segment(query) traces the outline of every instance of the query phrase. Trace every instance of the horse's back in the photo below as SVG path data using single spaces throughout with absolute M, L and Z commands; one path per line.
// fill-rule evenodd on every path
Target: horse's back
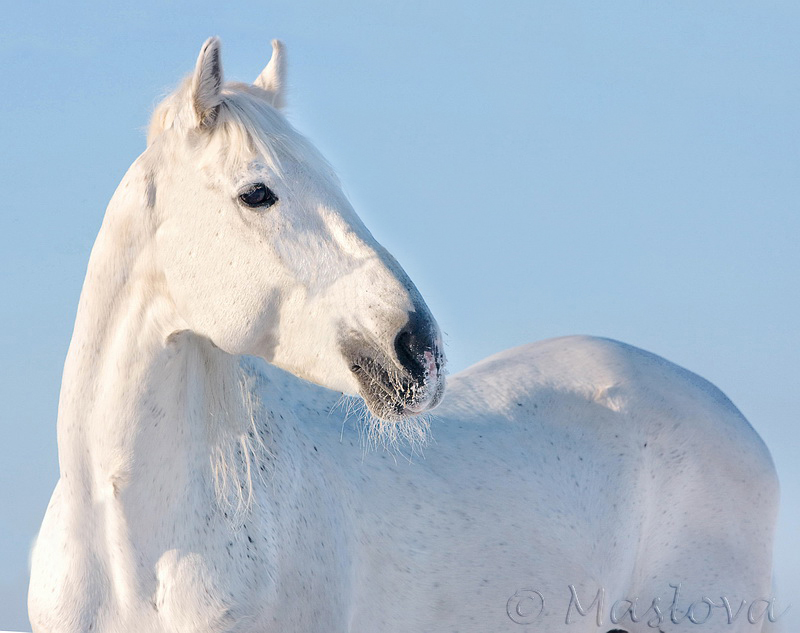
M 454 416 L 467 420 L 493 414 L 517 424 L 543 422 L 551 427 L 567 424 L 589 429 L 600 423 L 586 412 L 606 410 L 613 414 L 614 427 L 603 429 L 615 437 L 624 432 L 639 434 L 656 445 L 669 443 L 671 455 L 680 451 L 684 457 L 701 454 L 703 464 L 715 463 L 731 472 L 741 468 L 751 478 L 765 477 L 771 485 L 776 484 L 774 466 L 768 449 L 749 423 L 728 398 L 709 381 L 663 358 L 630 345 L 609 339 L 585 336 L 570 336 L 541 341 L 502 352 L 482 361 L 451 378 L 445 400 L 437 413 L 444 417 Z
M 509 437 L 505 445 L 521 501 L 534 508 L 531 547 L 559 551 L 557 556 L 544 555 L 556 585 L 575 585 L 585 606 L 602 586 L 610 600 L 640 598 L 639 615 L 659 596 L 665 614 L 676 592 L 669 584 L 681 586 L 675 618 L 684 617 L 690 603 L 700 601 L 692 617 L 703 620 L 704 596 L 716 604 L 705 628 L 712 631 L 728 622 L 723 597 L 734 607 L 769 594 L 773 528 L 777 510 L 778 486 L 773 463 L 763 442 L 733 404 L 709 382 L 655 355 L 612 340 L 587 337 L 567 337 L 536 343 L 498 354 L 453 377 L 440 411 L 445 436 L 436 438 L 442 444 L 473 427 L 482 435 L 490 426 Z

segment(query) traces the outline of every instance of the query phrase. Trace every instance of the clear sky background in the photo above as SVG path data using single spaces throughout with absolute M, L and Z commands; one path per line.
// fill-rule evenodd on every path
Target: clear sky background
M 140 0 L 134 3 L 4 3 L 0 28 L 0 67 L 3 71 L 0 166 L 0 359 L 0 628 L 24 629 L 28 551 L 57 478 L 56 414 L 61 372 L 89 252 L 107 203 L 124 172 L 144 147 L 146 123 L 156 101 L 192 69 L 201 44 L 209 35 L 221 35 L 227 77 L 251 81 L 268 61 L 271 37 L 286 41 L 290 62 L 289 117 L 334 163 L 361 217 L 415 280 L 444 331 L 453 372 L 495 352 L 534 340 L 573 333 L 601 334 L 651 350 L 712 380 L 738 405 L 771 448 L 782 482 L 782 508 L 777 539 L 778 599 L 796 604 L 788 617 L 800 627 L 800 456 L 798 397 L 800 390 L 800 6 L 797 2 L 671 1 L 364 2 L 304 1 L 218 3 Z M 713 451 L 717 438 L 709 437 L 702 450 Z

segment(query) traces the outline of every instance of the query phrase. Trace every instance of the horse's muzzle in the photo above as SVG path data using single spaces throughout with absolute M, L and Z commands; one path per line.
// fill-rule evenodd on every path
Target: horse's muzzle
M 443 396 L 445 383 L 444 374 L 445 362 L 437 326 L 430 316 L 414 312 L 410 314 L 407 322 L 394 338 L 392 353 L 385 353 L 376 346 L 369 344 L 353 332 L 342 341 L 342 352 L 350 364 L 350 370 L 359 382 L 360 392 L 371 412 L 381 419 L 396 420 L 423 413 L 435 407 Z

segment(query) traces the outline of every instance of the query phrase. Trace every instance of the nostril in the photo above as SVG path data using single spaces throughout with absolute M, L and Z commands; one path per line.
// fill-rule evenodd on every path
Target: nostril
M 411 377 L 417 387 L 421 386 L 429 377 L 440 372 L 443 358 L 439 352 L 437 343 L 438 337 L 436 324 L 426 311 L 417 311 L 409 313 L 406 323 L 394 338 L 394 351 L 398 363 Z
M 426 367 L 423 362 L 423 358 L 426 347 L 419 337 L 408 328 L 404 328 L 395 338 L 394 347 L 397 358 L 400 363 L 411 375 L 415 380 L 420 381 L 424 380 L 426 376 Z

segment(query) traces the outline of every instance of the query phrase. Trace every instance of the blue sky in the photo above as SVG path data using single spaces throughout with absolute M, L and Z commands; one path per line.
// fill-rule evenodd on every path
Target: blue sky
M 800 305 L 800 178 L 800 4 L 788 2 L 529 2 L 483 3 L 436 2 L 145 2 L 121 3 L 18 4 L 5 8 L 0 33 L 0 59 L 5 77 L 0 178 L 5 203 L 0 219 L 0 340 L 1 444 L 0 628 L 27 628 L 24 610 L 28 551 L 57 477 L 55 422 L 60 376 L 88 255 L 108 200 L 128 166 L 143 149 L 147 119 L 156 101 L 192 68 L 202 41 L 220 35 L 227 77 L 251 81 L 267 61 L 273 36 L 287 42 L 290 63 L 289 117 L 334 163 L 359 214 L 415 280 L 445 332 L 453 372 L 504 348 L 553 336 L 582 332 L 617 338 L 662 355 L 713 381 L 738 405 L 771 448 L 782 480 L 783 505 L 778 534 L 778 598 L 796 603 L 794 617 L 800 625 L 800 473 L 797 406 Z

